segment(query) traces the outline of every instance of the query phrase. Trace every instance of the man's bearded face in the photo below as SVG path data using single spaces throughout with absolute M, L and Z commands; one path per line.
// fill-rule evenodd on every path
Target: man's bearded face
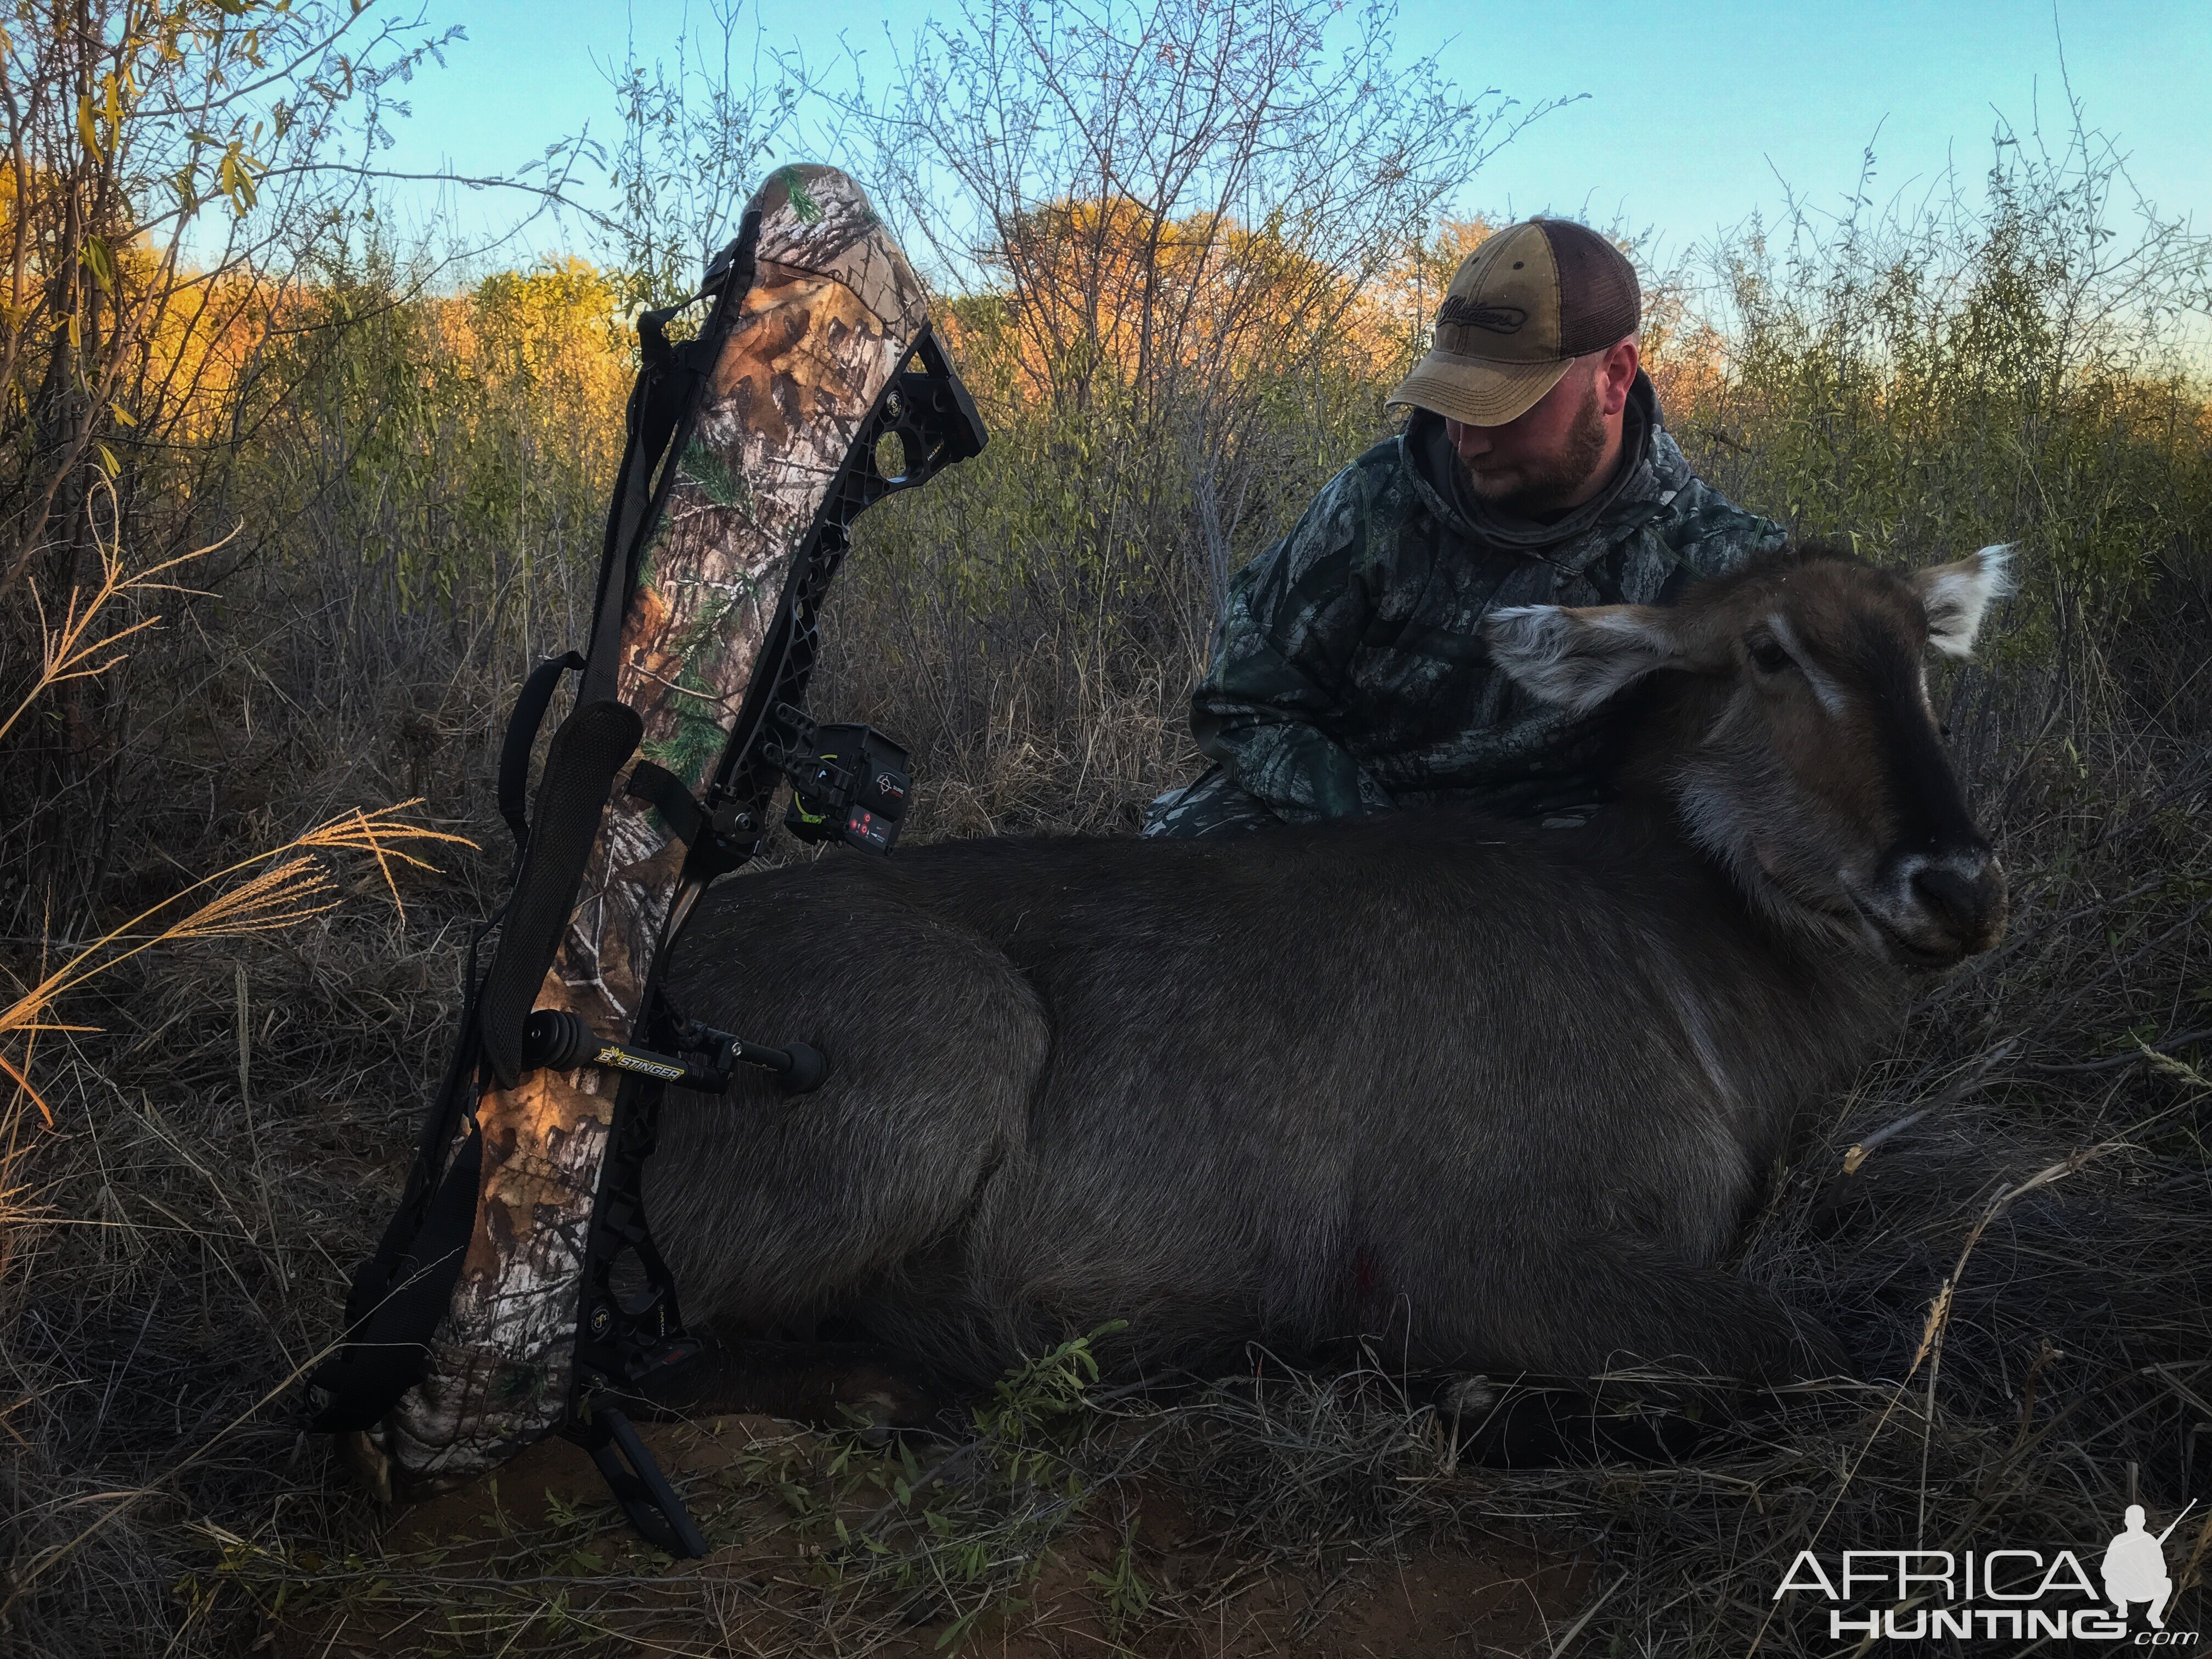
M 1601 408 L 1598 374 L 1572 373 L 1526 414 L 1503 426 L 1480 428 L 1452 422 L 1450 434 L 1474 495 L 1492 506 L 1520 517 L 1559 510 L 1585 489 L 1604 456 L 1608 434 Z

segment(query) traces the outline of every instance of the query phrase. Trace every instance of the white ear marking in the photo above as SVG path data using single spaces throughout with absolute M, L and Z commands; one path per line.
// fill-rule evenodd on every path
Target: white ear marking
M 1991 544 L 1956 562 L 1917 571 L 1911 579 L 1928 617 L 1930 644 L 1937 650 L 1957 659 L 1969 655 L 1990 604 L 2012 590 L 2009 566 L 2014 552 L 2014 544 Z
M 1663 623 L 1663 613 L 1646 606 L 1617 605 L 1577 609 L 1548 605 L 1502 608 L 1483 618 L 1482 631 L 1498 665 L 1530 695 L 1577 714 L 1589 713 L 1633 681 L 1681 659 L 1681 646 Z

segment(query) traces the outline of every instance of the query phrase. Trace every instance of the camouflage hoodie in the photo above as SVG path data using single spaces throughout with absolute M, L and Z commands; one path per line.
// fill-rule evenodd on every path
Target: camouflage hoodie
M 1193 696 L 1193 729 L 1200 749 L 1224 768 L 1230 781 L 1283 819 L 1302 822 L 1479 795 L 1507 810 L 1542 812 L 1595 801 L 1601 725 L 1529 702 L 1490 660 L 1476 624 L 1492 608 L 1531 604 L 1667 603 L 1691 576 L 1720 574 L 1787 539 L 1781 526 L 1736 507 L 1694 476 L 1662 424 L 1651 383 L 1640 372 L 1632 391 L 1623 443 L 1630 459 L 1601 495 L 1547 525 L 1504 517 L 1468 493 L 1438 416 L 1418 410 L 1404 432 L 1374 447 L 1327 484 L 1289 535 L 1234 577 L 1215 635 L 1210 667 Z

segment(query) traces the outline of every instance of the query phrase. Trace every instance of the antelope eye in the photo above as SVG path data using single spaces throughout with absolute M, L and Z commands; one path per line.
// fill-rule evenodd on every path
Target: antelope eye
M 1787 651 L 1775 640 L 1769 636 L 1762 636 L 1748 642 L 1748 652 L 1753 664 L 1762 673 L 1773 674 L 1781 672 L 1790 665 L 1791 659 Z

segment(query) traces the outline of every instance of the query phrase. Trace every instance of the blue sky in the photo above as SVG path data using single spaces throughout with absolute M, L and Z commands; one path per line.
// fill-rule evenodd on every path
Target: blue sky
M 1402 0 L 1396 33 L 1403 54 L 1438 51 L 1444 70 L 1465 88 L 1495 87 L 1524 102 L 1582 93 L 1588 97 L 1540 120 L 1468 184 L 1460 207 L 1498 215 L 1556 211 L 1657 234 L 1662 255 L 1782 203 L 1784 182 L 1818 206 L 1838 203 L 1856 180 L 1861 151 L 1876 143 L 1878 193 L 1919 189 L 1954 161 L 1972 184 L 1985 167 L 1996 119 L 2063 126 L 2061 62 L 2092 123 L 2118 138 L 2136 185 L 2166 212 L 2212 226 L 2212 152 L 2203 112 L 2212 79 L 2212 3 L 2197 0 L 1951 0 L 1945 3 L 1751 3 L 1747 0 L 1587 0 L 1531 8 Z M 706 0 L 424 0 L 428 18 L 461 25 L 468 35 L 403 94 L 413 106 L 388 165 L 483 173 L 512 169 L 581 127 L 612 137 L 616 114 L 605 73 L 633 36 L 648 58 L 689 19 L 696 27 L 711 19 Z M 878 79 L 890 61 L 884 27 L 903 43 L 932 9 L 925 0 L 876 5 L 773 3 L 745 12 L 764 27 L 766 45 L 826 65 L 839 58 L 840 39 L 861 50 Z M 478 196 L 461 204 L 462 222 L 478 229 L 505 210 Z M 395 202 L 404 219 L 419 224 L 434 206 L 434 193 L 418 191 Z M 540 247 L 562 240 L 550 229 L 531 238 Z

